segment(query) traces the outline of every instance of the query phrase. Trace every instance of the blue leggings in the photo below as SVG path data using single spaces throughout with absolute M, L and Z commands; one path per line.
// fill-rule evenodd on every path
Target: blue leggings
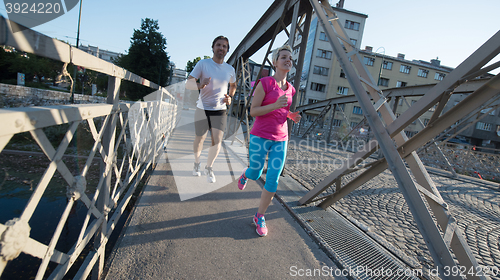
M 250 179 L 255 180 L 259 179 L 262 173 L 266 159 L 266 155 L 268 155 L 268 163 L 265 184 L 263 188 L 270 192 L 277 192 L 279 177 L 283 169 L 285 161 L 287 149 L 287 141 L 276 141 L 270 140 L 253 135 L 250 135 L 249 154 L 249 158 L 250 162 L 249 167 L 245 172 L 245 176 Z

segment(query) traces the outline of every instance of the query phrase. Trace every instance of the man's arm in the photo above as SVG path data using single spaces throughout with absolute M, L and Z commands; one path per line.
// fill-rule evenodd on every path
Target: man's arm
M 230 83 L 229 92 L 229 94 L 232 98 L 234 95 L 236 90 L 237 84 L 236 86 L 236 82 L 232 83 Z
M 236 89 L 236 83 L 229 83 L 230 85 L 228 94 L 223 95 L 225 96 L 223 102 L 227 104 L 228 105 L 230 105 L 234 96 Z
M 186 88 L 190 90 L 198 90 L 202 89 L 211 82 L 211 78 L 205 78 L 200 82 L 202 83 L 198 83 L 196 78 L 190 75 L 189 74 L 186 84 Z

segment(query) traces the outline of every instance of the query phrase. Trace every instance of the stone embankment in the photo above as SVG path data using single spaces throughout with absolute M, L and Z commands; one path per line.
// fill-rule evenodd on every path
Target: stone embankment
M 33 106 L 46 106 L 66 104 L 70 104 L 71 93 L 52 90 L 47 90 L 14 85 L 4 84 L 0 84 L 0 108 L 26 107 Z M 103 97 L 78 94 L 74 94 L 74 103 L 78 104 L 85 103 L 105 103 L 107 98 Z

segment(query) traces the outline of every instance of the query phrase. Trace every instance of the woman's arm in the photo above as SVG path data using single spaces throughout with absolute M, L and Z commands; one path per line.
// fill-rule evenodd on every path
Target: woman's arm
M 284 95 L 278 98 L 278 100 L 274 103 L 262 106 L 262 102 L 265 96 L 265 92 L 261 83 L 258 83 L 255 90 L 254 89 L 254 94 L 250 110 L 250 114 L 252 117 L 261 116 L 266 114 L 277 109 L 285 107 L 288 105 L 288 98 Z

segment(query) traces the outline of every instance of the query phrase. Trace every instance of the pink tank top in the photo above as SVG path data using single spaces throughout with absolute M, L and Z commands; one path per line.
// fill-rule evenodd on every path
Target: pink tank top
M 267 139 L 277 141 L 284 141 L 288 140 L 287 114 L 292 103 L 292 98 L 295 93 L 295 88 L 287 81 L 287 89 L 284 91 L 279 87 L 276 81 L 271 75 L 260 79 L 255 85 L 256 86 L 261 81 L 265 94 L 265 96 L 261 105 L 264 106 L 270 104 L 275 103 L 279 97 L 286 94 L 288 98 L 288 106 L 270 112 L 264 115 L 256 117 L 250 134 Z

